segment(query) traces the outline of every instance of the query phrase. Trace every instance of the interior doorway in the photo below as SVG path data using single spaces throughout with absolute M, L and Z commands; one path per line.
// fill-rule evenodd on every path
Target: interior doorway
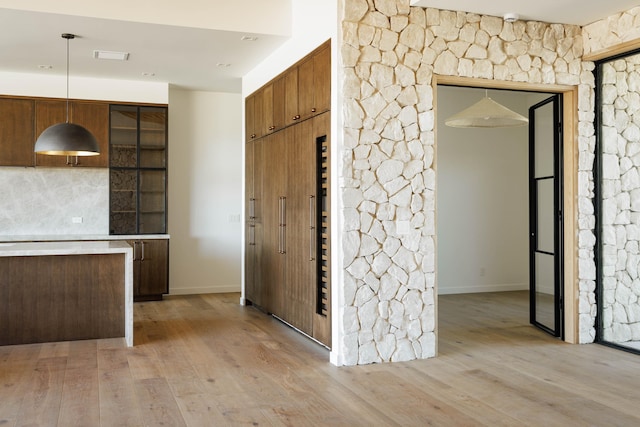
M 474 294 L 505 293 L 506 300 L 529 297 L 527 314 L 507 320 L 521 319 L 524 327 L 532 324 L 554 336 L 563 337 L 563 238 L 562 215 L 563 198 L 562 117 L 562 95 L 552 93 L 437 85 L 437 223 L 438 255 L 437 267 L 438 295 L 451 299 L 457 294 Z M 444 125 L 445 119 L 480 100 L 484 95 L 530 119 L 531 125 L 514 128 L 451 128 Z M 495 314 L 478 312 L 478 316 L 495 316 Z

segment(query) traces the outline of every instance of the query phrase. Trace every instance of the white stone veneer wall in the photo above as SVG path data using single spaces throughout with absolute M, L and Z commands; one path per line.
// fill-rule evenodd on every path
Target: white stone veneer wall
M 344 235 L 342 243 L 344 272 L 344 290 L 342 334 L 343 363 L 349 365 L 432 357 L 436 354 L 435 245 L 435 203 L 436 199 L 435 142 L 432 78 L 434 74 L 512 81 L 579 86 L 579 211 L 580 244 L 579 263 L 580 309 L 579 342 L 592 342 L 595 335 L 595 287 L 593 185 L 592 171 L 595 145 L 593 121 L 594 63 L 582 62 L 582 37 L 580 27 L 536 22 L 504 23 L 501 18 L 409 6 L 409 0 L 344 0 L 341 55 L 343 69 L 344 139 L 341 164 Z M 409 234 L 398 234 L 396 221 L 409 221 Z
M 640 5 L 627 11 L 618 13 L 590 24 L 583 27 L 584 49 L 584 55 L 594 54 L 613 46 L 640 38 Z
M 603 338 L 607 341 L 618 343 L 640 340 L 640 277 L 639 273 L 640 257 L 640 54 L 603 64 L 602 71 L 602 173 L 601 177 L 602 199 L 602 285 L 602 312 Z

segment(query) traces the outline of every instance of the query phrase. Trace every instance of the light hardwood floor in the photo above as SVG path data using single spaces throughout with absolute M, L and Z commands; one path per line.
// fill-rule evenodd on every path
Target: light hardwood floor
M 238 294 L 168 297 L 165 301 L 135 304 L 135 348 L 126 348 L 120 339 L 0 347 L 0 426 L 182 426 L 264 425 L 421 426 L 521 426 L 640 426 L 640 356 L 597 345 L 568 345 L 552 338 L 528 325 L 526 293 L 491 294 L 444 296 L 439 297 L 440 354 L 437 358 L 412 362 L 336 368 L 328 363 L 328 351 L 253 308 L 238 306 Z

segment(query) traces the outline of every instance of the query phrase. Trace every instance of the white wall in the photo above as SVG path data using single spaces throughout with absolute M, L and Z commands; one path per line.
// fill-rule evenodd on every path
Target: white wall
M 528 289 L 529 276 L 528 263 L 529 194 L 528 185 L 528 127 L 493 129 L 461 129 L 444 126 L 445 119 L 481 99 L 485 93 L 484 89 L 459 88 L 439 86 L 437 95 L 438 133 L 437 162 L 438 181 L 437 185 L 438 293 L 443 294 Z M 528 96 L 523 92 L 489 91 L 489 97 L 527 117 L 528 109 L 541 95 Z
M 169 184 L 168 228 L 171 235 L 170 246 L 170 294 L 184 294 L 240 291 L 241 281 L 242 234 L 240 221 L 242 206 L 242 147 L 242 96 L 238 94 L 169 90 Z

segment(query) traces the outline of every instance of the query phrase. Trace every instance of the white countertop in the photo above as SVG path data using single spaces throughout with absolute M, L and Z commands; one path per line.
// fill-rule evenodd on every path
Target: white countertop
M 69 255 L 99 254 L 122 253 L 127 254 L 132 254 L 132 247 L 124 241 L 53 241 L 49 242 L 12 242 L 0 243 L 0 257 L 25 256 Z
M 128 240 L 144 240 L 167 239 L 171 238 L 169 234 L 144 234 L 142 235 L 0 235 L 0 242 L 43 242 L 66 241 L 105 241 Z

